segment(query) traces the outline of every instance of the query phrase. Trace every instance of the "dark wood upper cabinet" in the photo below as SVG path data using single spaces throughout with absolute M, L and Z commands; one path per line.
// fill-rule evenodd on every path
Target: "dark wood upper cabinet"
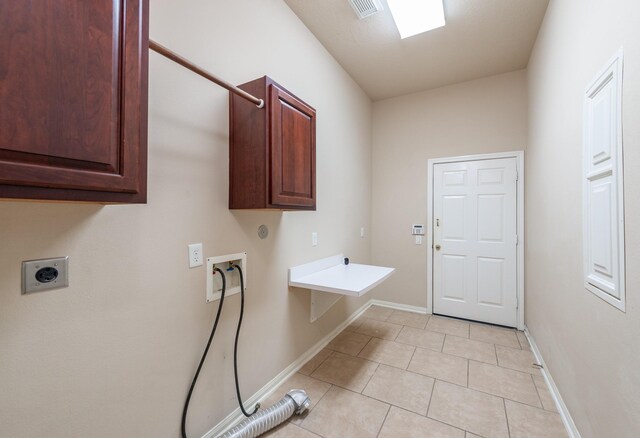
M 230 98 L 230 179 L 229 208 L 234 209 L 255 209 L 316 210 L 315 186 L 315 137 L 316 115 L 315 110 L 268 77 L 262 77 L 238 87 L 265 101 L 265 108 L 260 108 L 238 96 L 232 94 Z
M 148 4 L 148 0 L 50 0 L 28 1 L 0 0 L 0 198 L 11 198 L 136 203 L 146 202 L 147 151 Z

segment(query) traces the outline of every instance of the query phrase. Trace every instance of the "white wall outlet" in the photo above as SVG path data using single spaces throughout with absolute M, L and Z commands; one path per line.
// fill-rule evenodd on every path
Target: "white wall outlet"
M 416 235 L 415 238 L 415 244 L 418 245 L 422 245 L 422 243 L 423 239 L 421 235 Z
M 242 269 L 245 291 L 247 288 L 247 258 L 246 253 L 240 253 L 207 258 L 206 302 L 212 302 L 221 298 L 222 288 L 223 283 L 221 274 L 214 268 L 219 268 L 225 276 L 226 284 L 225 298 L 241 292 L 239 271 L 230 265 L 238 265 Z
M 318 244 L 318 233 L 316 232 L 312 232 L 311 235 L 311 243 L 312 247 L 316 247 Z
M 188 244 L 189 264 L 189 268 L 193 268 L 195 267 L 202 266 L 204 262 L 203 254 L 203 250 L 202 243 L 198 243 L 194 244 Z
M 360 237 L 363 238 L 365 237 L 365 229 L 366 228 L 362 227 L 360 229 Z

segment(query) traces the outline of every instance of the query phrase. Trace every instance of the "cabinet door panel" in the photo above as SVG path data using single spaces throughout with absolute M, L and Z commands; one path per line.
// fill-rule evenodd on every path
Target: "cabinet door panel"
M 147 0 L 42 0 L 37 2 L 0 1 L 0 52 L 8 54 L 0 59 L 0 185 L 0 196 L 32 197 L 74 199 L 73 193 L 63 193 L 60 189 L 80 190 L 141 195 L 132 202 L 140 201 L 146 189 L 146 149 Z M 44 188 L 56 189 L 54 196 L 46 195 Z M 103 196 L 103 200 L 119 201 L 118 197 Z M 90 198 L 102 200 L 99 194 Z M 86 193 L 79 198 L 87 199 Z
M 285 206 L 297 206 L 315 208 L 315 111 L 311 108 L 279 88 L 270 85 L 271 130 L 271 171 L 272 175 L 271 196 L 271 204 Z

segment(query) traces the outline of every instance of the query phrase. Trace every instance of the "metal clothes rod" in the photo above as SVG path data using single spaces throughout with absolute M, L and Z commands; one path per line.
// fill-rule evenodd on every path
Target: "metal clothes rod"
M 260 108 L 264 108 L 264 101 L 221 79 L 192 63 L 169 49 L 152 40 L 149 40 L 149 49 L 150 49 L 171 60 L 179 64 L 197 74 L 241 97 L 253 103 Z

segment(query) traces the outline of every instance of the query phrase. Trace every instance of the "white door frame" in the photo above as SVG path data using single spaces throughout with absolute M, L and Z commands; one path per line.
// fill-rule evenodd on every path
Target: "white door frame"
M 435 164 L 506 158 L 516 158 L 518 178 L 517 183 L 517 223 L 518 243 L 516 256 L 517 276 L 517 298 L 518 302 L 517 317 L 517 326 L 518 330 L 524 330 L 524 234 L 524 151 L 507 152 L 428 159 L 427 175 L 427 299 L 427 313 L 433 313 L 433 177 Z

